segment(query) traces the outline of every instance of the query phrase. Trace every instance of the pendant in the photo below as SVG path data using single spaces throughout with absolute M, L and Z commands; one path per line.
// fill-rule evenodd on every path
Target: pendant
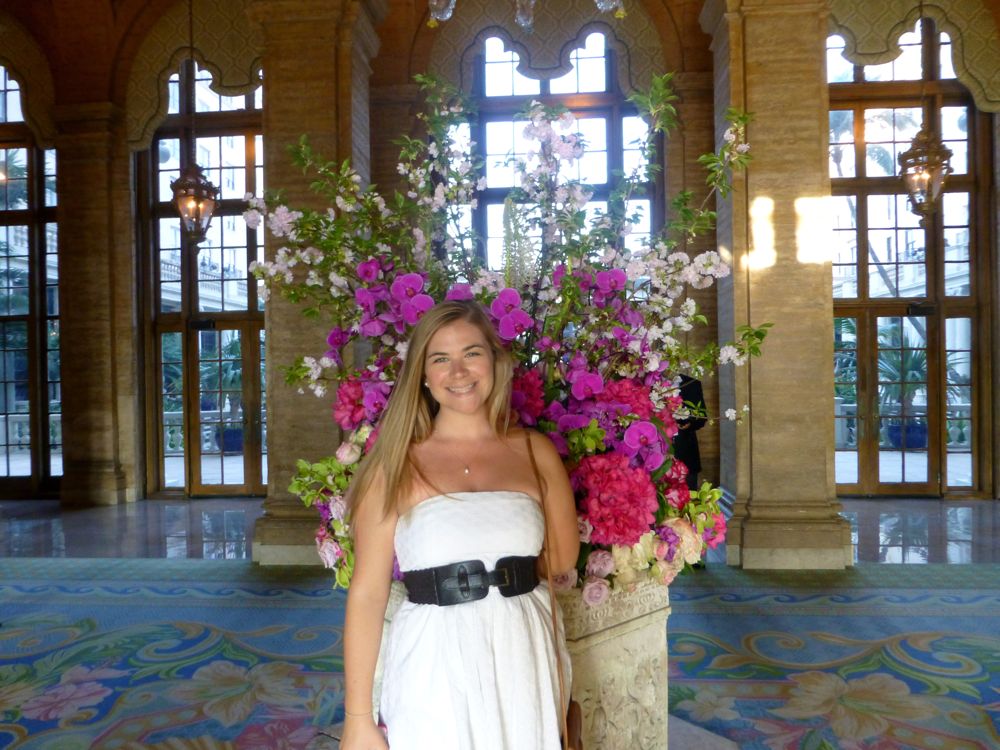
M 469 466 L 465 466 L 464 469 L 464 473 L 465 475 L 469 475 L 470 474 L 470 470 Z

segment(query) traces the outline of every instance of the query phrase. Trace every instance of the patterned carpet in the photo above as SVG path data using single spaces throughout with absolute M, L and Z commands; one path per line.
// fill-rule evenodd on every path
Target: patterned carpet
M 760 573 L 714 566 L 678 580 L 671 589 L 672 616 L 669 621 L 670 712 L 751 750 L 897 749 L 984 750 L 1000 747 L 1000 566 L 915 566 L 865 565 L 843 572 Z
M 260 569 L 247 562 L 136 560 L 5 560 L 0 560 L 0 746 L 24 750 L 302 750 L 314 744 L 318 729 L 341 720 L 343 593 L 332 592 L 317 569 Z M 1000 567 L 982 566 L 864 566 L 840 573 L 753 573 L 713 566 L 678 580 L 672 587 L 670 712 L 750 749 L 931 748 L 950 750 L 1000 747 Z

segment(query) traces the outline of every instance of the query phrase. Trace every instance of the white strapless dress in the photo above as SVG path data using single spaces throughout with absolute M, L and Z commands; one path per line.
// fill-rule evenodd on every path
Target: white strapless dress
M 544 582 L 529 594 L 505 598 L 493 586 L 485 599 L 446 607 L 405 601 L 393 617 L 385 649 L 380 710 L 387 727 L 390 750 L 556 750 L 560 749 L 559 692 L 547 586 Z M 456 492 L 427 498 L 399 519 L 395 535 L 396 553 L 402 570 L 420 569 L 471 559 L 481 559 L 489 571 L 501 557 L 539 555 L 544 534 L 542 509 L 536 500 L 520 491 Z M 558 636 L 566 678 L 564 684 L 569 691 L 569 662 L 560 619 Z

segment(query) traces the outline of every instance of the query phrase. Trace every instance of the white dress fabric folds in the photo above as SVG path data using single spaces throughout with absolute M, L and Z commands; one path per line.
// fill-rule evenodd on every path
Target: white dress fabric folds
M 559 692 L 547 586 L 543 581 L 533 592 L 505 599 L 494 586 L 482 600 L 449 606 L 404 602 L 393 618 L 385 650 L 380 711 L 387 728 L 390 750 L 559 750 Z M 500 557 L 539 555 L 544 533 L 544 520 L 539 502 L 522 492 L 488 491 L 434 496 L 420 503 L 398 520 L 395 538 L 396 553 L 402 570 L 414 570 L 473 559 L 482 560 L 489 571 Z M 569 657 L 561 644 L 566 689 L 569 690 Z M 558 643 L 564 644 L 561 622 Z

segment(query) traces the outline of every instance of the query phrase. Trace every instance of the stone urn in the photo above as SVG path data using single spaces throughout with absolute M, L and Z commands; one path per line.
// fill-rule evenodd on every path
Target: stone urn
M 583 741 L 585 750 L 666 750 L 668 743 L 667 708 L 668 704 L 667 621 L 670 612 L 668 587 L 647 580 L 630 589 L 616 589 L 602 606 L 590 607 L 583 603 L 579 589 L 559 593 L 558 600 L 563 612 L 565 631 L 573 669 L 572 697 L 581 704 L 583 716 Z M 383 640 L 396 608 L 406 598 L 402 583 L 395 582 L 391 592 L 383 630 Z M 374 685 L 373 706 L 377 706 L 381 688 L 381 654 Z
M 668 746 L 668 716 L 667 619 L 670 612 L 668 587 L 647 580 L 630 590 L 616 589 L 602 606 L 590 607 L 583 603 L 579 589 L 560 593 L 558 598 L 563 611 L 567 643 L 573 666 L 572 697 L 581 704 L 583 716 L 583 745 L 586 750 L 665 750 Z

